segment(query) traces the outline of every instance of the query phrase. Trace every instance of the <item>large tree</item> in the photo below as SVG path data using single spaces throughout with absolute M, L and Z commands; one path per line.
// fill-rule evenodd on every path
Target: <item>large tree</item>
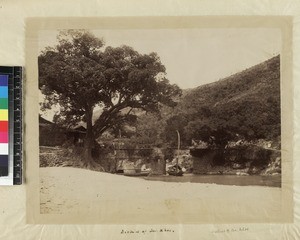
M 132 110 L 137 108 L 147 111 L 158 111 L 160 104 L 165 104 L 170 106 L 174 105 L 173 97 L 181 93 L 177 85 L 171 85 L 166 78 L 165 68 L 161 62 L 159 57 L 156 53 L 144 54 L 140 54 L 132 48 L 127 46 L 115 47 L 108 47 L 104 48 L 104 41 L 98 38 L 88 31 L 82 30 L 70 30 L 60 32 L 58 36 L 58 45 L 46 48 L 40 55 L 38 60 L 39 68 L 39 85 L 40 89 L 45 96 L 44 108 L 49 108 L 56 104 L 61 108 L 57 120 L 65 124 L 73 124 L 82 121 L 86 122 L 87 129 L 84 154 L 84 160 L 87 165 L 93 164 L 91 151 L 95 143 L 95 139 L 108 129 L 132 119 Z M 101 113 L 94 122 L 94 108 L 101 109 Z

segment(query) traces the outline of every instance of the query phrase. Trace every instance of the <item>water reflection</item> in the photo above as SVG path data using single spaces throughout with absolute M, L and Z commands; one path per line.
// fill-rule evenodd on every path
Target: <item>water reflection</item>
M 176 182 L 181 182 L 204 183 L 211 183 L 223 185 L 227 185 L 248 186 L 260 186 L 277 187 L 281 187 L 281 176 L 266 176 L 252 175 L 248 176 L 228 175 L 202 175 L 186 174 L 180 177 L 174 176 L 154 176 L 142 177 L 143 179 L 153 181 Z

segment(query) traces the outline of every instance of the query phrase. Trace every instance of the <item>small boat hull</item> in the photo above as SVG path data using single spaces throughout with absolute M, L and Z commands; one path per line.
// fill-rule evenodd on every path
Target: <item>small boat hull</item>
M 183 176 L 183 171 L 174 172 L 170 171 L 168 171 L 168 174 L 172 176 Z
M 128 174 L 124 173 L 124 176 L 147 176 L 150 174 L 148 173 L 130 173 L 132 174 L 126 173 Z
M 150 171 L 142 171 L 134 170 L 128 171 L 124 170 L 124 176 L 148 176 L 150 173 Z

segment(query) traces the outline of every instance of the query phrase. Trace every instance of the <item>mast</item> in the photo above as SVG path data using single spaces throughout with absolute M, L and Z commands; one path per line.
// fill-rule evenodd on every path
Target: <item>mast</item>
M 176 130 L 177 134 L 178 142 L 177 149 L 177 153 L 176 162 L 178 168 L 179 153 L 180 147 L 180 134 L 178 130 Z

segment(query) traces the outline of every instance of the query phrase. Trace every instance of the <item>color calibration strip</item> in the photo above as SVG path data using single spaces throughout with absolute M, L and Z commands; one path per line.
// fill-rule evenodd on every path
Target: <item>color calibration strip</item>
M 22 80 L 23 76 L 22 71 L 22 67 L 18 66 L 0 66 L 0 185 L 17 185 L 22 184 L 23 179 L 22 174 L 22 135 L 23 128 L 22 121 Z
M 0 176 L 8 176 L 9 162 L 9 126 L 8 99 L 8 92 L 9 94 L 8 85 L 8 75 L 0 75 Z

